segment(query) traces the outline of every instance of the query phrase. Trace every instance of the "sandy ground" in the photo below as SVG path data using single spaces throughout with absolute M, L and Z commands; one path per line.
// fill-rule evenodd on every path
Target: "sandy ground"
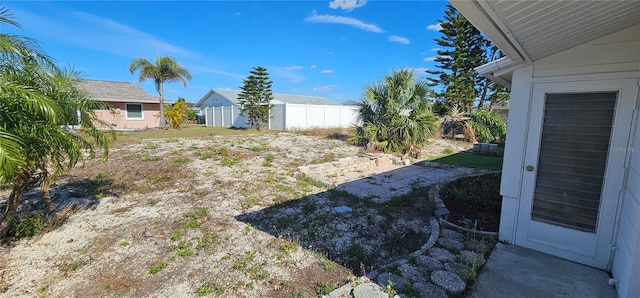
M 61 210 L 74 210 L 63 224 L 53 230 L 29 239 L 17 240 L 0 249 L 0 294 L 5 297 L 187 297 L 194 296 L 259 297 L 311 296 L 326 293 L 365 271 L 395 259 L 421 244 L 430 232 L 424 223 L 428 220 L 420 201 L 398 204 L 395 209 L 358 200 L 347 193 L 328 190 L 324 186 L 297 174 L 298 166 L 358 155 L 360 148 L 346 145 L 343 141 L 286 133 L 274 135 L 212 137 L 208 139 L 163 139 L 143 140 L 123 148 L 113 148 L 107 162 L 93 161 L 75 168 L 55 185 L 52 194 Z M 466 149 L 467 144 L 437 140 L 424 148 L 423 158 Z M 26 197 L 20 212 L 36 214 L 42 204 L 39 191 L 33 189 Z M 347 215 L 336 214 L 334 208 L 348 204 L 357 210 Z

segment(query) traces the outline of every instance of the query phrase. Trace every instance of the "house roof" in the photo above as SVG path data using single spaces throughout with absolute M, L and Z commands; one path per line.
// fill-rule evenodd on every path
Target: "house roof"
M 272 104 L 284 103 L 293 104 L 327 105 L 340 105 L 339 103 L 323 97 L 309 96 L 286 94 L 273 93 L 273 97 Z M 236 90 L 222 89 L 212 89 L 200 99 L 196 105 L 199 108 L 204 102 L 211 94 L 216 93 L 224 97 L 231 102 L 235 104 L 239 103 L 238 98 L 237 100 L 238 95 L 241 91 Z
M 449 0 L 465 17 L 505 53 L 505 57 L 477 68 L 477 71 L 501 84 L 510 86 L 511 72 L 520 65 L 532 62 L 605 36 L 640 24 L 640 1 L 566 0 L 562 1 L 500 0 Z
M 97 80 L 81 80 L 76 83 L 76 87 L 89 93 L 89 94 L 93 99 L 108 102 L 125 102 L 148 103 L 159 103 L 159 98 L 148 94 L 142 89 L 140 85 L 134 83 Z

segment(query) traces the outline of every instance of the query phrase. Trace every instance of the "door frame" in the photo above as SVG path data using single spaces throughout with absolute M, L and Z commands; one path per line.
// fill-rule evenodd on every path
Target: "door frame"
M 613 237 L 615 233 L 618 211 L 627 163 L 627 154 L 625 150 L 616 150 L 616 147 L 628 148 L 633 119 L 633 111 L 636 105 L 637 78 L 597 78 L 591 77 L 574 80 L 533 81 L 531 87 L 529 113 L 529 121 L 525 132 L 526 136 L 523 160 L 522 178 L 515 236 L 515 244 L 595 267 L 605 269 L 609 266 Z M 529 172 L 524 170 L 525 165 L 533 165 L 537 168 L 544 113 L 545 97 L 546 93 L 577 93 L 604 92 L 617 91 L 618 95 L 612 127 L 612 133 L 603 184 L 600 212 L 596 232 L 591 239 L 595 241 L 592 247 L 582 247 L 583 251 L 571 251 L 559 244 L 563 241 L 579 241 L 589 238 L 587 234 L 570 240 L 557 232 L 566 230 L 558 228 L 550 224 L 546 224 L 548 241 L 541 241 L 533 237 L 529 238 L 529 230 L 531 222 L 531 211 L 537 171 Z

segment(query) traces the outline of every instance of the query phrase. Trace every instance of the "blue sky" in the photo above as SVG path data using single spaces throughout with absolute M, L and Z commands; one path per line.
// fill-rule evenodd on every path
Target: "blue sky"
M 435 69 L 436 44 L 433 39 L 439 36 L 437 19 L 442 19 L 446 1 L 383 1 L 339 0 L 335 1 L 207 1 L 181 2 L 155 1 L 2 1 L 4 5 L 21 25 L 21 30 L 2 25 L 0 30 L 27 36 L 38 41 L 42 49 L 55 59 L 62 68 L 72 66 L 83 73 L 84 78 L 115 81 L 138 82 L 138 77 L 128 72 L 128 65 L 134 58 L 143 57 L 153 61 L 158 54 L 171 56 L 190 71 L 193 77 L 186 88 L 177 83 L 165 84 L 165 96 L 169 99 L 183 98 L 195 103 L 211 88 L 238 89 L 253 66 L 265 66 L 270 74 L 274 92 L 324 97 L 340 102 L 360 99 L 364 85 L 378 81 L 391 71 L 404 68 L 414 69 L 418 78 L 426 78 L 425 69 Z M 152 82 L 148 80 L 140 84 L 149 94 L 156 95 Z

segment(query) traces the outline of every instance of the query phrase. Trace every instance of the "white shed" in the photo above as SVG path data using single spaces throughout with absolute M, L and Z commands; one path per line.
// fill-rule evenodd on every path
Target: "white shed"
M 349 127 L 355 124 L 358 110 L 357 106 L 345 106 L 323 97 L 307 96 L 273 93 L 271 116 L 268 124 L 270 129 L 306 129 L 320 127 Z M 196 107 L 202 108 L 207 125 L 213 126 L 238 127 L 247 127 L 247 118 L 240 116 L 241 111 L 238 98 L 240 91 L 224 89 L 211 89 L 197 102 Z
M 505 53 L 506 57 L 478 68 L 480 73 L 511 89 L 511 96 L 501 189 L 503 201 L 499 236 L 502 240 L 612 272 L 619 297 L 640 297 L 640 120 L 638 115 L 640 68 L 640 1 L 605 1 L 449 0 L 453 5 Z

